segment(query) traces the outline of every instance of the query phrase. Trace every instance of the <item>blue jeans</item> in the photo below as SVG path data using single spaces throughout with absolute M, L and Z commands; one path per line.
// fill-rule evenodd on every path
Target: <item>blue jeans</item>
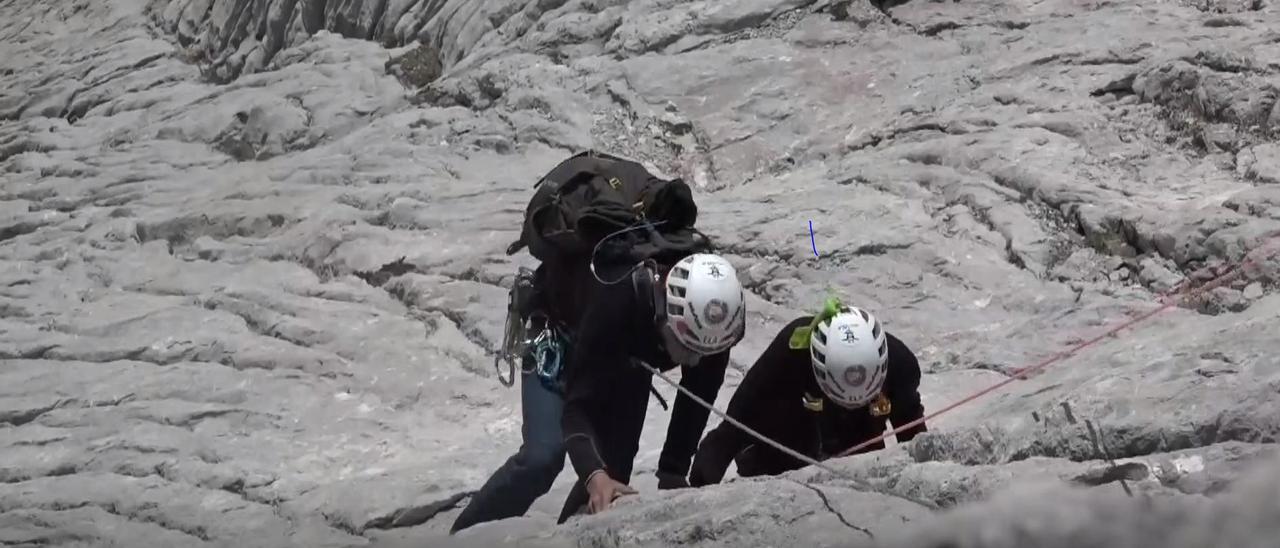
M 555 479 L 564 467 L 565 451 L 561 426 L 561 419 L 564 402 L 560 395 L 547 389 L 529 369 L 532 364 L 526 354 L 525 372 L 521 372 L 522 444 L 517 453 L 509 458 L 489 479 L 473 497 L 452 526 L 453 533 L 479 523 L 523 515 L 538 498 L 549 491 Z

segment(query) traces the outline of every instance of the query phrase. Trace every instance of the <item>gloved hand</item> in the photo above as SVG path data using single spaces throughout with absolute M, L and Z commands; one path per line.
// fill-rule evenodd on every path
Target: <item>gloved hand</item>
M 686 488 L 691 487 L 685 476 L 667 472 L 659 471 L 655 473 L 658 479 L 658 489 L 661 490 Z

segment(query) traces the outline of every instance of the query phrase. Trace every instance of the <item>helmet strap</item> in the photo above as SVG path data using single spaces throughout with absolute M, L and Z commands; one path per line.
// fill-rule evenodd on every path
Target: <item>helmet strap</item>
M 889 415 L 892 410 L 891 402 L 884 394 L 882 390 L 873 402 L 869 404 L 869 411 L 872 416 L 879 417 Z
M 636 298 L 643 305 L 648 304 L 644 314 L 647 320 L 651 321 L 654 327 L 661 327 L 666 320 L 665 287 L 657 265 L 651 258 L 637 265 L 632 274 L 632 282 Z

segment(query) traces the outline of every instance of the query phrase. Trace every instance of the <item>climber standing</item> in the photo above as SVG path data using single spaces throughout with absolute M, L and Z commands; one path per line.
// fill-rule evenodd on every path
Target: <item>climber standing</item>
M 453 524 L 451 533 L 484 522 L 523 515 L 537 498 L 546 493 L 564 466 L 566 449 L 580 478 L 565 505 L 561 522 L 585 504 L 596 511 L 614 497 L 634 491 L 627 487 L 651 388 L 648 371 L 634 363 L 638 360 L 665 371 L 682 364 L 681 386 L 702 398 L 713 401 L 723 381 L 730 347 L 742 338 L 745 321 L 743 291 L 732 266 L 721 257 L 704 253 L 711 247 L 707 238 L 692 228 L 697 214 L 688 186 L 680 180 L 655 178 L 641 164 L 599 152 L 587 151 L 570 156 L 541 178 L 528 206 L 521 237 L 506 250 L 509 255 L 526 246 L 541 263 L 528 281 L 517 278 L 509 298 L 514 315 L 508 317 L 508 329 L 518 333 L 532 327 L 527 349 L 503 348 L 498 355 L 521 356 L 522 446 L 482 486 Z M 685 487 L 691 459 L 706 426 L 709 411 L 681 393 L 676 399 L 657 471 L 659 489 Z
M 918 389 L 922 374 L 915 354 L 897 338 L 885 331 L 877 318 L 865 309 L 844 306 L 830 298 L 819 315 L 797 318 L 784 327 L 749 370 L 728 404 L 727 415 L 796 452 L 822 462 L 884 432 L 886 419 L 898 428 L 923 416 L 924 411 Z M 807 464 L 762 442 L 727 421 L 711 430 L 699 445 L 688 482 L 695 487 L 720 482 L 731 460 L 737 463 L 739 476 L 774 475 L 803 467 Z M 906 442 L 927 429 L 924 423 L 896 434 L 899 442 Z M 859 453 L 885 448 L 882 441 L 861 449 Z
M 681 383 L 701 398 L 712 403 L 723 381 L 730 350 L 745 334 L 745 294 L 732 265 L 719 255 L 695 254 L 678 261 L 664 276 L 658 270 L 637 271 L 630 286 L 596 284 L 566 373 L 566 397 L 562 423 L 568 455 L 579 478 L 558 519 L 562 522 L 586 505 L 590 514 L 605 510 L 616 497 L 635 492 L 628 486 L 646 412 L 652 371 L 633 363 L 639 361 L 662 372 L 683 364 Z M 669 426 L 666 445 L 658 463 L 659 488 L 688 486 L 684 476 L 710 411 L 681 395 L 676 400 L 688 404 L 683 421 L 679 407 Z
M 539 379 L 527 354 L 522 378 L 523 443 L 519 451 L 490 477 L 453 524 L 452 533 L 482 522 L 522 515 L 537 498 L 546 493 L 563 466 L 566 449 L 579 478 L 558 519 L 562 522 L 586 505 L 592 514 L 605 508 L 615 497 L 636 492 L 628 486 L 650 395 L 651 372 L 632 362 L 636 359 L 663 371 L 682 365 L 681 385 L 701 398 L 713 402 L 723 382 L 731 347 L 743 338 L 745 326 L 743 291 L 732 265 L 717 255 L 697 254 L 682 259 L 664 276 L 651 264 L 642 265 L 629 274 L 621 268 L 603 268 L 596 272 L 601 278 L 625 276 L 624 283 L 604 284 L 590 274 L 581 278 L 583 307 L 572 342 L 563 351 L 565 360 L 559 386 L 548 386 Z M 657 470 L 659 489 L 687 487 L 686 475 L 710 412 L 683 395 L 677 396 Z

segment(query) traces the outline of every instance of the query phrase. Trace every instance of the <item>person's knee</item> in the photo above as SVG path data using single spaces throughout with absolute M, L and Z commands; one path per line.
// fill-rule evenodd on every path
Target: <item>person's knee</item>
M 545 444 L 531 444 L 523 448 L 523 455 L 526 467 L 533 473 L 548 483 L 552 482 L 564 466 L 565 452 L 562 444 L 543 443 Z

